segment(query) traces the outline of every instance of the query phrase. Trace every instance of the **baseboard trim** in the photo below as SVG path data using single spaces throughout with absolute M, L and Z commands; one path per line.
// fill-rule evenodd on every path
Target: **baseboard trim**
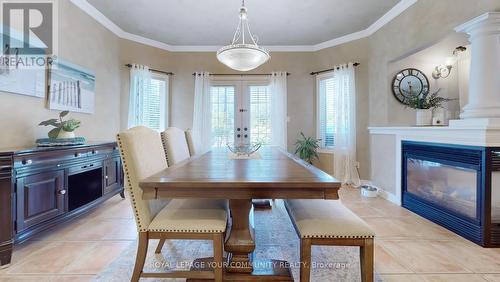
M 386 191 L 379 189 L 378 193 L 380 197 L 385 199 L 391 202 L 400 206 L 401 206 L 401 199 L 400 199 L 395 195 Z

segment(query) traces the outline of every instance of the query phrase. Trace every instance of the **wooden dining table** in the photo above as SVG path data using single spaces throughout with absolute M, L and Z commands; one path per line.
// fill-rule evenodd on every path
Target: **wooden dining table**
M 338 193 L 341 183 L 331 176 L 310 164 L 283 150 L 273 147 L 266 147 L 260 149 L 253 158 L 241 159 L 232 157 L 230 151 L 225 149 L 215 149 L 204 154 L 192 157 L 141 181 L 139 185 L 143 190 L 143 199 L 202 198 L 225 199 L 229 200 L 229 208 L 231 216 L 231 222 L 224 248 L 227 253 L 227 262 L 224 275 L 224 281 L 293 281 L 288 262 L 276 260 L 254 261 L 252 254 L 255 249 L 254 231 L 250 218 L 252 210 L 252 199 L 338 199 Z

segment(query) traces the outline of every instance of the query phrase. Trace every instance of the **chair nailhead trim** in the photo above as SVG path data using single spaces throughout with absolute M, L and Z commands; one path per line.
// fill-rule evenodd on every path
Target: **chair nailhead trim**
M 167 143 L 168 141 L 166 136 L 165 131 L 160 134 L 161 136 L 162 143 L 165 154 L 166 160 L 168 165 L 171 166 L 174 164 L 170 164 L 170 163 L 167 150 Z
M 150 229 L 147 231 L 154 232 L 170 232 L 189 233 L 220 233 L 226 231 L 224 230 L 201 230 L 183 229 Z
M 359 236 L 353 235 L 346 236 L 328 235 L 302 235 L 301 238 L 316 238 L 335 239 L 366 239 L 373 238 L 376 236 L 372 235 L 363 235 Z
M 131 182 L 129 172 L 128 165 L 125 159 L 125 154 L 123 149 L 123 145 L 120 136 L 120 134 L 117 134 L 117 139 L 119 147 L 123 165 L 127 179 L 127 185 L 126 185 L 129 191 L 130 196 L 134 211 L 137 224 L 140 231 L 140 232 L 144 232 L 148 230 L 143 228 L 140 219 L 138 209 L 136 205 L 136 200 L 131 186 Z

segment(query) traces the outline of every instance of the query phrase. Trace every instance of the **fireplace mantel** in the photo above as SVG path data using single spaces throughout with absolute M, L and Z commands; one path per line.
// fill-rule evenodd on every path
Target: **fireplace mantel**
M 452 125 L 448 126 L 409 127 L 368 127 L 370 134 L 375 134 L 392 135 L 397 136 L 400 140 L 433 142 L 463 145 L 484 146 L 500 146 L 500 126 L 484 125 L 475 125 L 462 123 L 462 121 L 455 123 L 452 120 Z
M 369 127 L 370 137 L 371 173 L 371 181 L 381 189 L 381 196 L 397 204 L 401 205 L 401 179 L 402 141 L 413 141 L 448 144 L 490 147 L 500 147 L 500 128 L 499 123 L 491 123 L 491 120 L 487 121 L 478 119 L 473 122 L 460 120 L 450 122 L 450 126 L 420 127 Z

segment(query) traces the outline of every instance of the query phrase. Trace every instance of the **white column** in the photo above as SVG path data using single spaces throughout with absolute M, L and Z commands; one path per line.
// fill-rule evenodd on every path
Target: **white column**
M 461 115 L 461 119 L 482 118 L 500 118 L 500 12 L 490 12 L 484 14 L 465 23 L 456 28 L 455 31 L 468 33 L 471 44 L 471 61 L 469 87 L 469 97 L 468 104 L 465 106 Z

